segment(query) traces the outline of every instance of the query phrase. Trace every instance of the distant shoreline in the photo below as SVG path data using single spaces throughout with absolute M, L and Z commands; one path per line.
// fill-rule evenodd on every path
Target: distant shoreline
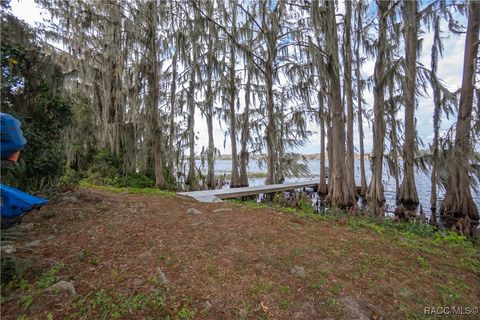
M 299 154 L 304 157 L 305 157 L 306 160 L 320 160 L 320 154 L 318 153 L 315 153 L 311 154 Z M 215 160 L 232 160 L 232 155 L 230 154 L 226 154 L 217 156 Z M 249 159 L 252 160 L 259 160 L 263 156 L 256 154 L 252 155 L 250 155 Z M 370 155 L 370 153 L 365 153 L 364 158 L 364 160 L 368 160 Z M 359 154 L 355 154 L 355 159 L 360 159 L 360 155 Z M 201 157 L 197 156 L 194 158 L 197 160 L 201 160 Z M 328 160 L 328 156 L 326 154 L 324 159 Z

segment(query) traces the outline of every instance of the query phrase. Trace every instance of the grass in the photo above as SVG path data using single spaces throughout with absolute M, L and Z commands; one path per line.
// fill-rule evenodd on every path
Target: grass
M 150 195 L 156 195 L 166 197 L 176 197 L 176 192 L 162 190 L 155 188 L 143 188 L 121 187 L 108 186 L 92 184 L 86 180 L 82 180 L 79 184 L 81 188 L 102 190 L 117 193 L 141 194 Z
M 78 209 L 72 205 L 61 215 L 47 221 L 37 216 L 39 225 L 49 228 L 52 223 L 75 227 L 80 234 L 71 237 L 68 228 L 59 234 L 71 248 L 63 254 L 52 252 L 54 258 L 65 263 L 28 273 L 26 279 L 18 279 L 6 305 L 11 314 L 48 318 L 48 311 L 61 318 L 107 319 L 130 318 L 192 319 L 213 317 L 222 311 L 225 318 L 272 318 L 285 319 L 298 312 L 314 312 L 320 318 L 348 318 L 350 310 L 345 296 L 391 319 L 424 319 L 423 306 L 449 304 L 475 305 L 478 301 L 478 291 L 475 285 L 480 269 L 479 243 L 444 230 L 416 223 L 394 223 L 389 220 L 350 215 L 340 210 L 319 214 L 306 204 L 291 208 L 248 201 L 233 201 L 235 218 L 208 214 L 210 208 L 204 210 L 206 217 L 215 222 L 200 229 L 191 227 L 198 217 L 186 215 L 178 200 L 167 197 L 135 197 L 139 204 L 150 203 L 166 209 L 157 215 L 116 217 L 115 225 L 109 215 L 95 215 L 95 222 L 78 219 L 78 213 L 96 209 L 100 204 L 95 201 Z M 62 273 L 73 274 L 79 295 L 74 298 L 44 289 L 58 281 Z M 132 188 L 98 187 L 114 193 L 100 192 L 118 212 L 128 207 L 133 197 L 124 202 L 125 196 L 120 193 Z M 169 279 L 168 285 L 159 281 L 156 269 L 159 265 Z M 121 256 L 113 256 L 112 243 L 125 246 Z M 147 281 L 134 290 L 124 290 L 140 277 Z M 88 244 L 95 235 L 95 246 L 76 246 L 81 237 Z M 60 311 L 54 308 L 60 303 L 68 303 L 71 308 Z M 296 265 L 306 272 L 303 277 L 291 271 Z M 126 242 L 124 230 L 132 230 L 132 241 Z M 137 259 L 140 252 L 151 252 L 141 260 Z M 110 258 L 119 259 L 117 264 L 109 265 Z M 51 206 L 60 210 L 65 203 Z M 74 219 L 61 221 L 60 216 Z M 374 307 L 368 305 L 368 301 L 375 301 Z M 269 208 L 282 213 L 276 215 Z M 208 207 L 199 203 L 198 208 Z
M 29 309 L 33 303 L 36 297 L 40 295 L 48 288 L 54 284 L 58 281 L 58 275 L 60 271 L 64 267 L 63 263 L 54 265 L 45 271 L 32 283 L 31 283 L 22 277 L 16 277 L 10 282 L 8 284 L 5 289 L 14 290 L 18 290 L 19 294 L 18 298 L 21 306 L 25 311 Z M 2 299 L 2 303 L 6 300 Z
M 251 294 L 254 298 L 258 298 L 259 296 L 268 294 L 272 292 L 273 288 L 273 287 L 272 283 L 256 279 L 253 283 L 250 289 Z
M 480 273 L 480 248 L 478 244 L 479 239 L 469 239 L 454 232 L 426 224 L 416 222 L 396 223 L 386 217 L 381 219 L 364 216 L 353 216 L 341 210 L 331 210 L 329 214 L 317 214 L 311 206 L 299 206 L 299 208 L 286 208 L 275 203 L 269 204 L 259 203 L 252 201 L 244 201 L 232 200 L 235 204 L 257 210 L 268 208 L 272 208 L 278 211 L 310 220 L 332 223 L 338 223 L 356 231 L 368 231 L 395 242 L 401 247 L 417 253 L 416 257 L 413 262 L 417 269 L 430 273 L 434 276 L 440 275 L 433 271 L 427 255 L 442 256 L 447 256 L 453 251 L 460 256 L 459 266 L 467 272 Z M 463 301 L 464 294 L 469 291 L 469 287 L 461 282 L 448 281 L 437 285 L 436 289 L 443 304 L 450 305 Z M 389 260 L 387 256 L 366 256 L 358 265 L 358 271 L 361 279 L 375 270 L 380 280 L 386 277 L 383 269 L 388 267 L 393 261 Z M 429 303 L 416 293 L 407 288 L 403 288 L 399 295 L 412 299 L 422 306 Z M 337 315 L 343 314 L 341 306 L 333 297 L 325 297 L 325 304 Z M 307 282 L 307 286 L 311 289 L 324 291 L 326 282 L 324 276 Z M 409 311 L 406 306 L 410 319 L 425 319 L 424 314 Z M 330 293 L 336 297 L 343 289 L 341 285 L 337 285 L 330 289 Z M 332 251 L 333 255 L 338 251 L 340 257 L 346 254 L 342 249 Z M 377 288 L 378 284 L 373 282 L 372 289 Z
M 35 287 L 39 289 L 45 289 L 51 286 L 57 282 L 59 272 L 64 266 L 63 264 L 59 264 L 50 268 L 42 274 L 35 284 Z
M 395 236 L 400 242 L 400 246 L 410 247 L 411 244 L 418 239 L 428 239 L 427 243 L 414 244 L 417 249 L 424 250 L 428 253 L 439 253 L 436 249 L 437 245 L 446 245 L 452 248 L 458 247 L 472 253 L 478 252 L 479 247 L 476 243 L 477 239 L 469 239 L 452 231 L 442 229 L 425 223 L 411 222 L 397 223 L 388 218 L 377 218 L 365 216 L 357 216 L 350 215 L 345 211 L 333 208 L 328 214 L 316 213 L 311 205 L 307 206 L 302 205 L 298 208 L 285 207 L 275 203 L 267 204 L 263 203 L 259 203 L 253 200 L 242 201 L 242 200 L 233 199 L 229 202 L 256 210 L 268 208 L 272 208 L 280 212 L 292 214 L 296 216 L 316 221 L 340 222 L 345 225 L 354 230 L 370 230 L 378 234 L 383 235 Z M 466 262 L 466 265 L 476 266 L 477 261 Z
M 127 295 L 116 292 L 112 293 L 104 289 L 99 289 L 84 296 L 75 298 L 72 303 L 73 311 L 64 317 L 67 319 L 90 318 L 101 319 L 115 319 L 126 318 L 138 312 L 146 312 L 146 314 L 153 314 L 166 315 L 165 319 L 169 319 L 169 314 L 175 314 L 175 319 L 194 319 L 197 312 L 194 308 L 190 307 L 182 301 L 171 300 L 175 299 L 175 295 L 170 295 L 170 298 L 166 298 L 166 292 L 138 293 L 131 295 Z M 57 282 L 59 273 L 64 268 L 64 264 L 58 264 L 48 269 L 44 272 L 32 283 L 22 278 L 13 280 L 8 286 L 16 288 L 18 300 L 22 307 L 23 311 L 27 311 L 38 297 L 49 287 Z M 25 315 L 20 315 L 19 319 L 26 318 Z
M 164 298 L 158 294 L 147 295 L 142 293 L 139 293 L 129 296 L 118 293 L 111 294 L 102 289 L 91 295 L 74 302 L 73 306 L 77 311 L 69 316 L 70 319 L 94 317 L 98 319 L 117 319 L 127 317 L 137 311 L 144 310 L 158 311 L 163 309 L 166 305 Z

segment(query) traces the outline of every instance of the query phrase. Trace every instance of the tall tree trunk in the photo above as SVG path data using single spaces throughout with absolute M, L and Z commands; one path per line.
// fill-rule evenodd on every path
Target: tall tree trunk
M 347 179 L 350 189 L 352 189 L 355 195 L 357 195 L 354 171 L 354 155 L 355 157 L 353 123 L 354 123 L 353 104 L 352 72 L 352 57 L 351 36 L 352 26 L 351 28 L 352 6 L 351 1 L 346 1 L 345 4 L 346 9 L 345 18 L 345 23 L 344 36 L 345 40 L 343 48 L 344 48 L 344 78 L 345 88 L 344 88 L 347 111 L 347 142 L 346 159 L 345 157 Z
M 237 97 L 237 93 L 235 79 L 236 74 L 235 69 L 235 45 L 232 41 L 230 44 L 230 98 L 230 142 L 232 146 L 232 172 L 230 180 L 230 188 L 237 188 L 241 186 L 240 177 L 238 173 L 238 163 L 237 140 L 237 125 L 235 107 L 235 101 Z M 233 8 L 232 13 L 232 35 L 236 40 L 237 20 L 237 5 L 235 0 L 232 5 Z
M 109 146 L 111 152 L 117 155 L 121 155 L 120 138 L 119 129 L 123 120 L 123 116 L 122 103 L 120 98 L 122 69 L 121 56 L 122 49 L 121 40 L 121 18 L 118 6 L 110 4 L 107 4 L 109 11 L 109 18 L 111 21 L 106 27 L 108 40 L 107 52 L 108 56 L 108 71 L 109 73 L 105 84 L 108 96 L 105 100 L 108 101 L 108 107 L 106 116 L 107 120 L 104 127 L 107 145 Z
M 155 187 L 162 189 L 166 187 L 166 180 L 163 173 L 163 151 L 164 153 L 163 146 L 163 135 L 160 128 L 155 129 L 155 139 L 153 148 L 154 156 L 154 161 L 155 183 Z
M 332 145 L 333 150 L 332 154 L 331 165 L 332 175 L 328 178 L 331 185 L 326 201 L 340 207 L 350 207 L 356 203 L 354 190 L 351 189 L 348 180 L 345 161 L 345 131 L 341 93 L 338 52 L 338 42 L 335 15 L 335 3 L 331 1 L 325 1 L 326 10 L 325 33 L 327 54 L 330 60 L 327 69 L 329 76 L 331 87 L 331 96 L 330 105 L 332 117 L 332 141 L 336 141 Z
M 278 118 L 280 122 L 278 128 L 278 132 L 277 136 L 278 138 L 277 142 L 276 155 L 276 174 L 275 179 L 276 183 L 283 183 L 285 180 L 284 172 L 285 174 L 285 165 L 283 162 L 285 158 L 285 150 L 284 139 L 285 131 L 284 133 L 285 123 L 285 117 L 279 116 Z M 277 107 L 276 114 L 280 115 L 284 115 L 283 105 Z
M 439 137 L 440 123 L 441 101 L 441 95 L 440 90 L 436 84 L 433 88 L 433 100 L 434 104 L 433 123 L 433 130 L 434 134 L 432 146 L 432 158 L 431 181 L 431 197 L 430 202 L 432 214 L 432 217 L 435 217 L 437 205 L 437 167 L 438 157 Z M 440 24 L 439 17 L 435 13 L 433 18 L 434 22 L 434 40 L 431 51 L 431 66 L 432 78 L 436 78 L 438 63 L 438 51 L 440 38 Z
M 277 161 L 276 156 L 277 140 L 278 136 L 275 120 L 274 96 L 273 87 L 275 69 L 274 65 L 276 61 L 277 51 L 277 35 L 279 31 L 279 17 L 282 12 L 270 13 L 271 24 L 269 26 L 266 20 L 265 13 L 267 9 L 268 2 L 264 0 L 263 4 L 264 8 L 263 9 L 264 15 L 262 21 L 262 26 L 265 31 L 267 56 L 265 63 L 265 69 L 264 73 L 265 77 L 267 127 L 266 127 L 267 151 L 267 175 L 266 184 L 274 184 L 279 182 L 275 180 L 277 176 L 276 167 Z M 270 197 L 274 194 L 266 196 Z
M 469 180 L 468 171 L 469 162 L 468 155 L 472 153 L 472 148 L 470 138 L 471 123 L 472 119 L 473 95 L 475 78 L 476 62 L 478 55 L 480 18 L 480 2 L 470 0 L 468 8 L 468 21 L 465 45 L 462 86 L 460 98 L 459 111 L 457 117 L 455 140 L 455 146 L 452 155 L 448 182 L 446 188 L 446 194 L 440 210 L 441 216 L 450 224 L 457 222 L 461 224 L 462 228 L 456 227 L 462 234 L 471 234 L 474 228 L 478 223 L 479 217 L 478 210 L 472 198 Z
M 327 188 L 326 179 L 326 167 L 325 163 L 326 159 L 325 154 L 325 134 L 326 136 L 325 128 L 325 124 L 326 118 L 325 120 L 324 106 L 323 104 L 324 100 L 320 91 L 319 91 L 318 95 L 319 107 L 320 132 L 320 177 L 319 184 L 317 192 L 324 195 L 328 192 Z
M 194 189 L 196 180 L 195 177 L 195 133 L 194 129 L 195 123 L 195 89 L 196 67 L 196 58 L 197 60 L 196 48 L 192 48 L 193 53 L 192 54 L 189 88 L 188 93 L 188 108 L 189 112 L 188 121 L 188 128 L 189 154 L 189 159 L 188 172 L 186 182 L 187 187 L 191 190 Z
M 390 172 L 393 174 L 395 181 L 395 191 L 396 199 L 398 199 L 400 191 L 399 173 L 398 158 L 397 148 L 398 142 L 397 134 L 396 111 L 396 105 L 394 99 L 394 89 L 393 85 L 390 85 L 389 88 L 390 103 L 388 113 L 389 111 L 389 116 L 391 124 L 390 140 L 391 144 L 391 155 L 393 162 L 393 172 Z
M 158 21 L 157 18 L 157 4 L 155 0 L 150 3 L 150 11 L 151 15 L 149 21 L 149 31 L 150 57 L 151 65 L 149 87 L 150 109 L 151 125 L 150 129 L 153 140 L 152 150 L 154 162 L 155 182 L 155 186 L 159 188 L 164 188 L 166 185 L 166 181 L 163 174 L 163 156 L 162 145 L 163 145 L 161 129 L 158 124 L 159 118 L 158 114 L 159 90 L 159 77 L 158 73 L 159 69 L 157 53 L 157 40 L 156 38 L 157 34 L 156 30 Z
M 236 131 L 236 112 L 235 108 L 236 92 L 236 79 L 235 60 L 236 62 L 235 44 L 231 42 L 230 47 L 230 77 L 229 81 L 230 87 L 230 98 L 230 132 L 231 142 L 232 164 L 230 187 L 235 188 L 241 186 L 240 178 L 238 168 L 237 136 Z M 233 2 L 232 19 L 232 36 L 236 38 L 236 8 L 236 1 Z
M 415 131 L 414 114 L 415 110 L 416 70 L 417 43 L 418 17 L 417 9 L 418 5 L 417 0 L 403 1 L 403 14 L 405 26 L 405 62 L 406 66 L 405 85 L 405 135 L 403 153 L 403 159 L 404 169 L 403 180 L 400 187 L 399 201 L 404 204 L 409 205 L 415 205 L 419 203 L 414 176 L 414 162 L 415 140 Z
M 430 200 L 432 221 L 435 222 L 435 218 L 437 205 L 437 167 L 438 157 L 439 135 L 439 129 L 440 125 L 439 121 L 440 111 L 440 104 L 439 93 L 434 89 L 434 103 L 433 126 L 434 131 L 433 144 L 432 160 L 431 177 L 431 195 Z
M 276 132 L 274 116 L 273 77 L 273 71 L 272 60 L 268 59 L 265 72 L 266 78 L 266 105 L 267 117 L 268 121 L 266 129 L 267 149 L 267 175 L 266 184 L 275 184 L 276 171 L 275 169 L 276 165 L 276 161 L 275 157 L 276 153 L 275 149 L 276 145 Z
M 174 53 L 172 59 L 172 80 L 170 90 L 170 102 L 169 127 L 168 164 L 169 173 L 171 181 L 175 181 L 174 174 L 175 170 L 174 165 L 175 152 L 174 148 L 175 134 L 175 110 L 176 92 L 177 70 L 178 51 L 179 49 L 178 36 L 176 36 L 176 45 Z
M 387 41 L 387 16 L 391 1 L 378 1 L 378 17 L 379 21 L 377 47 L 377 56 L 374 71 L 374 113 L 373 136 L 374 140 L 372 154 L 372 177 L 367 192 L 366 198 L 369 205 L 369 209 L 373 215 L 383 215 L 384 197 L 384 189 L 382 180 L 383 168 L 383 158 L 385 130 L 384 115 L 384 79 Z
M 355 50 L 356 68 L 355 70 L 356 74 L 357 96 L 357 110 L 359 143 L 360 179 L 360 195 L 365 197 L 367 189 L 367 184 L 366 180 L 364 158 L 365 158 L 364 147 L 363 119 L 362 96 L 362 89 L 361 70 L 360 49 L 361 37 L 362 19 L 362 15 L 359 7 L 357 10 L 357 16 L 356 43 Z
M 213 37 L 212 23 L 209 21 L 209 35 L 207 59 L 207 81 L 206 100 L 205 111 L 207 124 L 208 138 L 207 161 L 208 166 L 207 177 L 206 181 L 208 189 L 215 189 L 214 158 L 215 150 L 213 132 L 213 91 L 212 87 L 213 65 L 214 52 L 213 45 L 212 37 Z M 209 5 L 210 11 L 213 9 L 211 5 Z
M 326 145 L 327 150 L 328 164 L 329 165 L 328 170 L 328 176 L 327 195 L 332 192 L 332 190 L 334 182 L 332 178 L 333 176 L 333 165 L 332 161 L 333 157 L 333 149 L 332 126 L 332 118 L 331 113 L 332 111 L 330 106 L 331 102 L 331 96 L 327 94 L 327 106 L 328 106 L 326 119 L 327 131 L 327 147 Z
M 249 185 L 248 178 L 247 167 L 249 159 L 249 154 L 247 148 L 249 137 L 249 129 L 250 125 L 249 121 L 250 105 L 251 83 L 252 69 L 251 61 L 251 57 L 247 57 L 247 78 L 245 88 L 245 106 L 242 118 L 241 148 L 240 157 L 240 187 L 246 187 Z

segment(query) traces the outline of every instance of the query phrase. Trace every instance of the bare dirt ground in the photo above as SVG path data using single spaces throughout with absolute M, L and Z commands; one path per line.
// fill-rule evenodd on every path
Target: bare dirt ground
M 118 193 L 101 190 L 82 189 L 52 200 L 49 205 L 25 217 L 23 222 L 26 232 L 17 253 L 30 261 L 31 267 L 20 280 L 13 281 L 2 293 L 1 319 L 31 318 L 46 319 L 80 318 L 85 319 L 315 319 L 380 319 L 431 318 L 423 311 L 426 306 L 451 306 L 480 307 L 480 277 L 478 248 L 426 240 L 419 237 L 385 234 L 378 230 L 358 226 L 345 219 L 314 220 L 266 208 L 259 208 L 231 203 L 203 204 L 170 196 Z M 52 289 L 51 285 L 60 282 L 73 285 L 74 293 L 70 285 Z M 474 320 L 477 315 L 463 316 Z

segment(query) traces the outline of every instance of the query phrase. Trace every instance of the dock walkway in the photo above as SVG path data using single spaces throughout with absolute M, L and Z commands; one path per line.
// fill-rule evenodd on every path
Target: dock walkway
M 196 200 L 202 202 L 219 202 L 223 199 L 262 194 L 263 193 L 270 193 L 305 188 L 317 187 L 318 181 L 311 180 L 304 182 L 287 183 L 281 184 L 265 185 L 246 187 L 226 189 L 210 190 L 187 192 L 181 192 L 177 193 L 177 196 Z

